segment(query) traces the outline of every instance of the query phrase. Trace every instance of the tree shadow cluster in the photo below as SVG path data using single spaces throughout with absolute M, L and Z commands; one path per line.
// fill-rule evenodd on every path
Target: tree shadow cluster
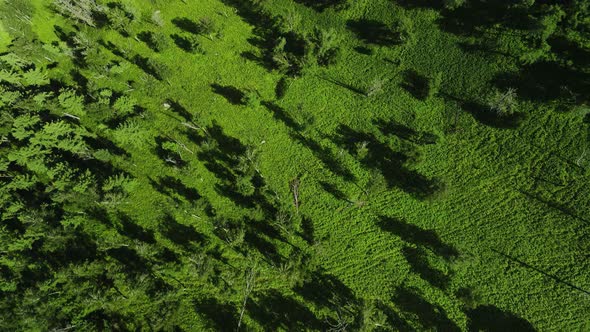
M 359 19 L 357 20 L 348 20 L 347 25 L 348 29 L 352 31 L 360 40 L 367 44 L 371 44 L 381 46 L 393 46 L 401 44 L 403 41 L 401 32 L 379 21 L 371 19 Z
M 419 199 L 423 199 L 431 196 L 438 191 L 441 185 L 437 180 L 430 179 L 419 173 L 408 168 L 405 164 L 410 161 L 410 157 L 405 153 L 393 150 L 389 144 L 383 142 L 374 133 L 357 131 L 346 125 L 339 125 L 333 138 L 333 140 L 337 145 L 342 147 L 352 155 L 358 156 L 360 163 L 367 168 L 377 171 L 383 175 L 389 187 L 396 187 Z M 359 143 L 367 150 L 359 156 Z M 387 127 L 382 125 L 381 129 L 387 129 Z

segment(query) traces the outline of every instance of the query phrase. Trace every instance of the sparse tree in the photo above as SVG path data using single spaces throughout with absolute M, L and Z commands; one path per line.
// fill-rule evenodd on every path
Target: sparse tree
M 299 177 L 295 177 L 290 183 L 290 187 L 293 197 L 293 203 L 296 209 L 296 212 L 299 213 L 300 199 L 299 193 L 300 187 L 300 181 Z
M 516 110 L 517 102 L 516 98 L 517 98 L 516 90 L 512 88 L 508 88 L 505 92 L 496 91 L 488 101 L 488 105 L 491 111 L 495 112 L 499 116 L 505 116 L 512 115 Z
M 236 331 L 239 331 L 240 329 L 243 318 L 246 308 L 247 302 L 251 293 L 254 288 L 255 284 L 257 271 L 256 268 L 256 264 L 248 270 L 246 277 L 246 284 L 244 290 L 243 301 L 238 322 Z
M 61 13 L 86 24 L 92 27 L 96 27 L 93 15 L 94 11 L 101 11 L 102 9 L 97 4 L 94 0 L 54 0 L 53 4 Z
M 386 80 L 379 78 L 375 78 L 371 83 L 367 89 L 365 94 L 367 97 L 371 97 L 380 93 L 383 92 L 384 85 L 386 81 Z

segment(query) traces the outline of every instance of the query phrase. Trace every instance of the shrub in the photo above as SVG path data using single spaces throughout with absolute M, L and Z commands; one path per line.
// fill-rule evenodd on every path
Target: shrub
M 372 82 L 367 89 L 365 93 L 367 97 L 370 97 L 380 93 L 383 91 L 383 88 L 386 81 L 383 79 L 377 78 L 372 81 Z
M 335 63 L 340 50 L 337 45 L 339 41 L 339 37 L 334 29 L 326 30 L 316 29 L 310 38 L 310 43 L 313 50 L 313 53 L 316 58 L 318 64 L 325 66 L 330 65 Z

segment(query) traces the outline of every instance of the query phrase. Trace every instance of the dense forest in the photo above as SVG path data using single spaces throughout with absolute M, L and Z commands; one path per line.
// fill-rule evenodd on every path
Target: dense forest
M 0 331 L 590 331 L 590 2 L 581 0 L 0 0 Z

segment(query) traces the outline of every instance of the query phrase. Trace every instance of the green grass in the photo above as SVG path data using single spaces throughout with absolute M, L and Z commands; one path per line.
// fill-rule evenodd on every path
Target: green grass
M 500 55 L 464 51 L 458 44 L 467 39 L 442 31 L 438 24 L 439 14 L 431 9 L 405 9 L 388 0 L 356 1 L 348 10 L 319 13 L 289 0 L 265 1 L 263 6 L 274 15 L 285 15 L 291 7 L 302 16 L 301 32 L 311 32 L 313 27 L 332 28 L 339 32 L 341 52 L 336 66 L 307 68 L 291 84 L 284 98 L 276 101 L 275 86 L 282 76 L 240 56 L 244 52 L 260 52 L 248 39 L 255 38 L 253 28 L 230 7 L 217 0 L 159 2 L 127 1 L 147 18 L 157 9 L 166 23 L 161 28 L 144 20 L 130 25 L 128 38 L 111 29 L 83 29 L 91 38 L 111 42 L 126 53 L 152 58 L 171 69 L 165 80 L 158 81 L 132 63 L 118 79 L 101 75 L 100 67 L 77 68 L 93 85 L 127 93 L 146 109 L 145 116 L 135 120 L 145 132 L 145 140 L 139 146 L 127 146 L 115 138 L 115 129 L 100 126 L 105 111 L 93 112 L 81 122 L 98 134 L 105 135 L 131 154 L 130 158 L 114 157 L 113 164 L 137 178 L 138 186 L 118 208 L 146 229 L 158 230 L 165 212 L 172 214 L 176 220 L 214 239 L 212 223 L 192 201 L 177 195 L 178 202 L 157 191 L 149 182 L 170 175 L 207 198 L 221 219 L 265 218 L 221 195 L 215 186 L 222 183 L 204 164 L 197 154 L 204 149 L 186 138 L 185 119 L 162 105 L 169 99 L 182 104 L 199 125 L 219 124 L 226 136 L 237 138 L 245 145 L 254 147 L 259 155 L 259 169 L 269 187 L 276 191 L 282 205 L 292 206 L 289 181 L 301 174 L 301 214 L 312 221 L 316 244 L 311 246 L 294 234 L 287 240 L 311 257 L 312 263 L 340 280 L 362 299 L 380 299 L 408 321 L 415 320 L 395 298 L 401 288 L 418 290 L 424 300 L 439 308 L 463 331 L 467 325 L 466 306 L 455 293 L 461 288 L 470 288 L 481 305 L 491 305 L 525 319 L 540 331 L 558 330 L 571 331 L 588 329 L 589 295 L 568 285 L 590 290 L 588 247 L 588 172 L 574 163 L 585 148 L 587 129 L 580 112 L 558 113 L 552 106 L 522 101 L 520 110 L 527 118 L 515 129 L 501 129 L 483 124 L 462 109 L 456 98 L 484 102 L 496 75 L 519 69 L 517 60 Z M 363 207 L 355 207 L 324 190 L 320 182 L 328 182 L 350 199 L 357 198 L 371 177 L 371 170 L 337 143 L 341 124 L 361 133 L 371 133 L 392 152 L 401 150 L 413 156 L 403 167 L 445 185 L 434 197 L 419 200 L 396 186 L 370 196 Z M 188 54 L 170 42 L 165 50 L 158 54 L 132 36 L 146 30 L 163 32 L 166 36 L 183 32 L 171 22 L 175 17 L 211 18 L 224 34 L 221 38 L 198 37 L 205 54 Z M 347 27 L 347 20 L 372 19 L 388 24 L 403 19 L 411 22 L 415 40 L 407 46 L 370 46 L 372 55 L 359 54 L 354 48 L 363 45 Z M 291 135 L 292 130 L 263 105 L 255 108 L 233 104 L 212 90 L 212 83 L 257 91 L 263 101 L 274 102 L 296 120 L 311 114 L 315 120 L 304 136 L 317 143 L 324 153 L 314 152 Z M 441 94 L 426 100 L 417 99 L 401 86 L 406 69 L 428 76 L 442 71 Z M 263 263 L 253 298 L 257 299 L 272 288 L 305 302 L 271 263 Z M 48 11 L 43 1 L 36 1 L 32 30 L 45 43 L 58 40 L 52 27 L 55 23 L 71 31 L 63 19 Z M 392 120 L 414 130 L 437 135 L 437 143 L 421 145 L 379 131 L 374 120 Z M 181 141 L 191 152 L 182 152 L 187 166 L 178 170 L 154 154 L 156 135 Z M 417 273 L 403 253 L 406 248 L 423 248 L 428 266 L 449 277 L 448 286 L 440 288 L 428 281 L 434 272 Z M 187 289 L 187 298 L 218 297 L 225 302 L 240 303 L 241 293 L 211 286 Z M 404 234 L 404 228 L 386 232 L 378 223 L 387 216 L 433 233 L 420 241 L 422 234 Z M 363 90 L 376 78 L 388 80 L 382 93 L 369 98 L 327 81 L 326 77 Z M 48 72 L 51 77 L 75 84 L 70 73 L 76 66 L 62 55 L 57 67 Z M 447 260 L 429 246 L 430 235 L 440 239 L 440 243 L 457 249 L 458 257 Z M 250 264 L 234 249 L 224 248 L 221 255 L 243 272 Z M 182 265 L 162 270 L 187 283 L 201 284 Z M 196 321 L 188 304 L 177 314 L 179 325 L 188 330 Z M 351 182 L 336 174 L 325 161 L 326 154 L 355 178 Z M 98 45 L 98 60 L 105 65 L 109 60 L 127 61 Z M 289 244 L 268 238 L 285 257 L 295 252 Z M 5 24 L 0 30 L 0 51 L 7 49 Z M 156 231 L 157 242 L 173 248 L 174 243 Z M 245 322 L 254 329 L 263 329 L 250 315 Z M 316 314 L 330 310 L 309 305 Z M 386 60 L 399 60 L 399 66 Z M 125 81 L 135 81 L 126 88 Z

